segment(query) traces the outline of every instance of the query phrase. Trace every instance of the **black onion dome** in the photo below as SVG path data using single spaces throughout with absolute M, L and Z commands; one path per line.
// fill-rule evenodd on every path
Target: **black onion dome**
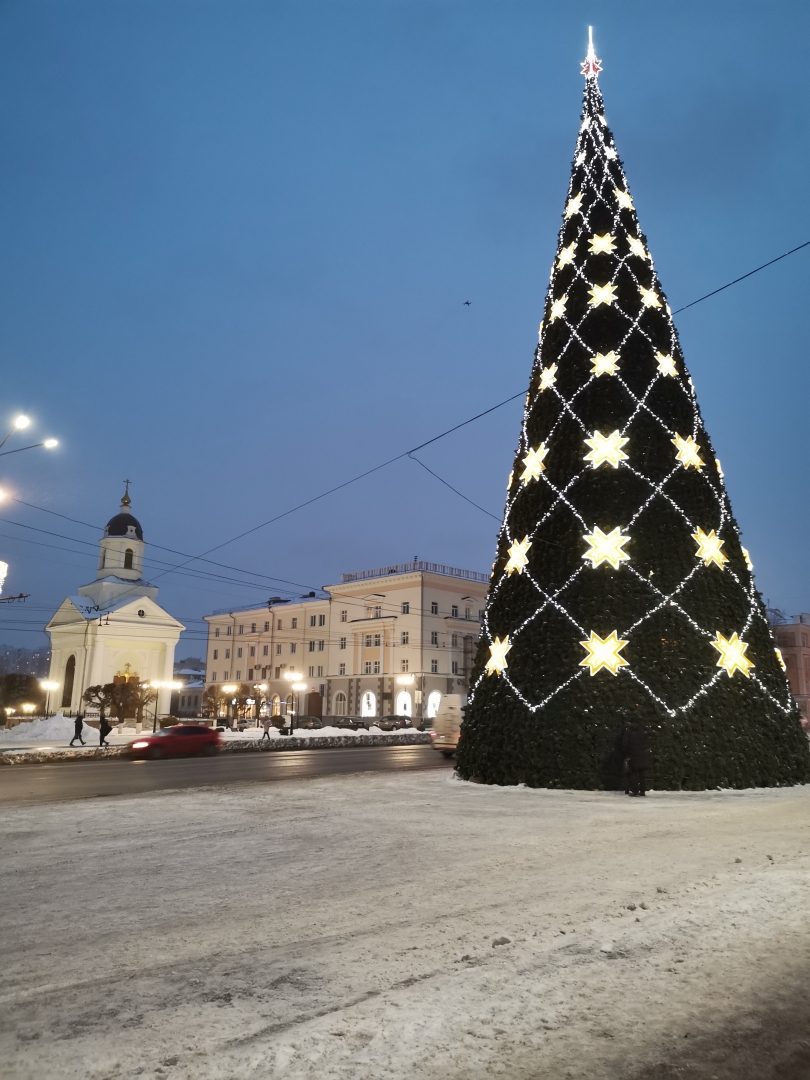
M 125 512 L 121 512 L 110 519 L 105 528 L 104 535 L 108 537 L 134 537 L 143 542 L 143 534 L 141 525 L 138 521 L 132 514 Z

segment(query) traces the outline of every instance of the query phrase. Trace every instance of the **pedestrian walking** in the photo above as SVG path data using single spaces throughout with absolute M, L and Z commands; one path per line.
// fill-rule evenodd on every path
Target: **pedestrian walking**
M 100 741 L 99 746 L 102 747 L 109 746 L 106 741 L 107 737 L 112 730 L 112 725 L 110 725 L 106 718 L 102 717 L 100 720 L 99 729 Z
M 625 727 L 622 738 L 622 751 L 624 760 L 625 794 L 632 796 L 645 796 L 645 779 L 647 760 L 647 752 L 645 735 L 642 727 L 637 722 L 628 722 Z
M 77 714 L 74 721 L 74 735 L 69 744 L 72 748 L 77 738 L 83 747 L 85 745 L 82 734 L 84 718 L 82 714 Z
M 263 730 L 263 734 L 261 740 L 262 741 L 266 739 L 270 740 L 269 732 L 271 725 L 271 720 L 269 717 L 265 717 L 262 724 Z

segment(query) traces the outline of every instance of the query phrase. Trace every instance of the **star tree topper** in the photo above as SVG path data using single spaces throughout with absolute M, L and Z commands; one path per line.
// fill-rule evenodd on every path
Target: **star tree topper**
M 628 662 L 618 654 L 628 644 L 627 640 L 619 639 L 615 630 L 604 639 L 592 631 L 588 640 L 579 643 L 585 648 L 588 655 L 580 662 L 580 666 L 589 668 L 592 677 L 603 668 L 615 676 L 621 666 L 628 666 Z
M 602 62 L 596 56 L 593 44 L 593 40 L 592 27 L 589 27 L 589 46 L 585 61 L 581 65 L 581 73 L 587 78 L 596 78 L 602 68 Z

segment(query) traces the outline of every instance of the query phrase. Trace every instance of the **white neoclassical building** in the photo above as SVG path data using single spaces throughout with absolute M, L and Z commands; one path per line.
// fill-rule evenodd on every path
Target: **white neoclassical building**
M 50 693 L 50 707 L 69 713 L 86 710 L 82 701 L 85 690 L 90 686 L 111 683 L 117 674 L 136 674 L 141 681 L 169 681 L 173 680 L 174 650 L 184 626 L 156 603 L 158 589 L 143 579 L 144 540 L 141 525 L 133 515 L 127 486 L 119 511 L 107 524 L 100 542 L 99 561 L 95 580 L 78 588 L 77 594 L 66 598 L 45 628 L 51 639 L 51 660 L 49 680 L 59 685 Z M 160 689 L 157 705 L 159 716 L 169 712 L 171 689 Z

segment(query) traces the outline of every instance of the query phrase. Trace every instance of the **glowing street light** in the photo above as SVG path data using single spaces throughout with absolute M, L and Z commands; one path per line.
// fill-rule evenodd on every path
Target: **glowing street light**
M 291 690 L 299 691 L 301 688 L 306 689 L 306 685 L 301 683 L 303 676 L 297 672 L 289 671 L 284 673 L 284 679 L 288 681 Z M 294 724 L 296 709 L 296 702 L 293 697 L 293 705 L 290 714 L 290 720 L 289 735 L 292 736 L 294 728 Z
M 21 414 L 16 417 L 14 421 L 14 425 L 15 429 L 21 430 L 27 428 L 30 424 L 30 420 L 26 415 Z
M 48 438 L 43 442 L 43 446 L 48 449 L 52 449 L 59 445 L 57 439 L 53 438 Z
M 60 684 L 58 682 L 46 680 L 40 680 L 40 687 L 46 692 L 45 713 L 46 719 L 49 715 L 50 693 L 58 689 Z

